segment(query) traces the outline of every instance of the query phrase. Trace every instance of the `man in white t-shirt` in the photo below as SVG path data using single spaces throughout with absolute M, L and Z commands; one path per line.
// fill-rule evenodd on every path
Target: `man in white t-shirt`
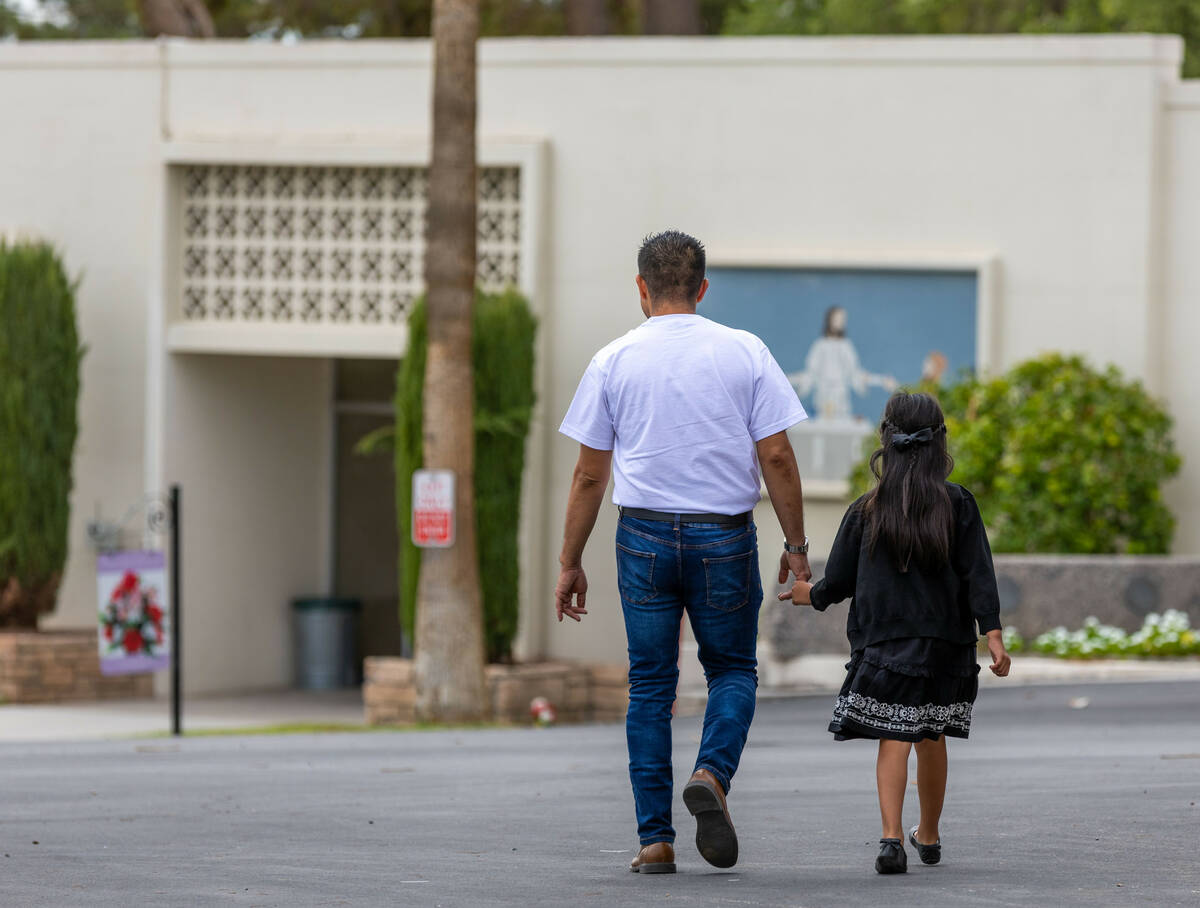
M 721 868 L 735 864 L 739 846 L 725 801 L 754 713 L 757 682 L 756 639 L 762 592 L 752 512 L 760 497 L 760 470 L 786 538 L 778 580 L 809 579 L 800 477 L 785 430 L 807 417 L 792 387 L 764 344 L 754 335 L 717 324 L 695 313 L 708 287 L 703 246 L 687 234 L 669 230 L 647 238 L 639 251 L 637 285 L 646 321 L 595 354 L 559 430 L 581 444 L 569 497 L 556 598 L 557 620 L 585 616 L 587 583 L 581 559 L 612 472 L 620 515 L 616 540 L 618 584 L 628 640 L 630 699 L 626 726 L 640 847 L 630 869 L 644 873 L 675 872 L 672 823 L 671 714 L 677 688 L 679 627 L 685 613 L 696 637 L 709 691 L 701 743 L 693 775 L 682 793 L 684 803 L 697 820 L 696 844 L 703 858 Z

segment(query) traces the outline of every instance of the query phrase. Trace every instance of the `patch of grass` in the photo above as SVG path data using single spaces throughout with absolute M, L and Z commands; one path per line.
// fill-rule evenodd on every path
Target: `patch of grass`
M 182 736 L 187 738 L 200 737 L 254 736 L 275 735 L 367 733 L 483 730 L 504 727 L 494 723 L 452 724 L 442 724 L 423 722 L 407 725 L 370 725 L 355 723 L 295 722 L 255 726 L 220 728 L 185 729 Z M 133 737 L 156 739 L 173 737 L 169 731 L 144 733 Z

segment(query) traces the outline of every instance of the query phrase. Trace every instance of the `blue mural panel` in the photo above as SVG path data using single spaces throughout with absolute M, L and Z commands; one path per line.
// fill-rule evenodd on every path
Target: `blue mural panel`
M 924 377 L 949 379 L 976 366 L 977 275 L 972 271 L 934 271 L 790 268 L 717 268 L 709 269 L 710 288 L 698 311 L 716 321 L 756 333 L 768 346 L 795 388 L 811 418 L 789 432 L 802 474 L 808 478 L 843 480 L 871 444 L 888 396 L 895 387 L 914 384 Z
M 807 410 L 816 419 L 830 416 L 828 393 L 823 407 L 818 404 L 820 377 L 811 373 L 849 368 L 852 356 L 859 366 L 858 381 L 849 381 L 848 416 L 876 424 L 893 384 L 907 385 L 919 381 L 924 370 L 939 372 L 950 380 L 963 369 L 974 370 L 976 362 L 977 278 L 974 271 L 942 271 L 720 267 L 708 269 L 710 288 L 698 311 L 716 321 L 753 332 L 766 343 L 781 366 L 793 379 Z M 844 338 L 832 338 L 834 343 L 821 344 L 831 310 L 837 307 L 844 312 Z

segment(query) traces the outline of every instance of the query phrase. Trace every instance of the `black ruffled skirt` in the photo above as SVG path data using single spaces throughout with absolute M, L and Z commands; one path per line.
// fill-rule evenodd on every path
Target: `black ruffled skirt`
M 829 729 L 838 741 L 859 738 L 910 741 L 935 740 L 943 735 L 968 738 L 973 705 L 977 695 L 979 667 L 975 647 L 933 638 L 905 638 L 882 642 L 854 652 L 847 666 L 848 674 L 837 699 Z

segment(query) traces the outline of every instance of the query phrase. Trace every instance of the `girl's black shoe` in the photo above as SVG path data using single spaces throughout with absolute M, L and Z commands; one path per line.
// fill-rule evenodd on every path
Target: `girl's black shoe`
M 909 840 L 916 850 L 921 861 L 927 865 L 934 865 L 940 863 L 941 853 L 940 839 L 932 845 L 926 845 L 919 842 L 916 838 L 916 834 L 918 827 L 914 826 L 911 830 Z
M 907 873 L 907 856 L 901 839 L 895 838 L 882 838 L 880 842 L 880 850 L 875 863 L 875 870 L 881 874 L 888 874 Z

